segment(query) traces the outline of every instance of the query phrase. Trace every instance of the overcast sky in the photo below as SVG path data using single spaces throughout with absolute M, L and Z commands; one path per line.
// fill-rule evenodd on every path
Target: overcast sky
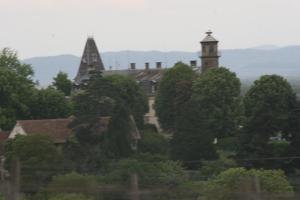
M 10 47 L 18 51 L 21 58 L 50 55 L 67 54 L 81 55 L 86 38 L 90 35 L 94 36 L 100 51 L 139 50 L 153 50 L 170 51 L 175 50 L 196 51 L 200 49 L 199 41 L 204 38 L 204 34 L 209 28 L 213 31 L 215 37 L 219 40 L 221 49 L 244 48 L 268 44 L 283 46 L 288 45 L 300 45 L 300 0 L 0 0 L 0 48 Z

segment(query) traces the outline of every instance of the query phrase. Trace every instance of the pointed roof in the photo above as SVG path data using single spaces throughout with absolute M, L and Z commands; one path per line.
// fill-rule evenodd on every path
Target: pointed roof
M 87 40 L 84 50 L 81 60 L 79 68 L 79 70 L 75 79 L 75 83 L 78 84 L 79 84 L 84 80 L 86 80 L 90 78 L 90 71 L 101 71 L 105 70 L 104 64 L 103 63 L 99 52 L 95 41 L 93 37 L 89 37 Z
M 209 31 L 206 32 L 207 36 L 201 41 L 201 43 L 210 42 L 217 42 L 219 41 L 215 39 L 212 35 L 213 32 L 209 30 Z

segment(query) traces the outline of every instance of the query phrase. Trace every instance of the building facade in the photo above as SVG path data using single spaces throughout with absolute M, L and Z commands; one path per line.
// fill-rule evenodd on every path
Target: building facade
M 150 63 L 145 63 L 144 69 L 137 69 L 135 63 L 130 63 L 130 69 L 114 70 L 106 70 L 102 61 L 101 57 L 94 39 L 90 37 L 87 40 L 81 60 L 78 72 L 75 78 L 74 83 L 75 87 L 79 87 L 83 82 L 89 79 L 91 75 L 90 71 L 101 71 L 104 77 L 105 76 L 117 74 L 131 77 L 136 80 L 148 96 L 151 97 L 155 96 L 159 83 L 163 76 L 165 71 L 162 67 L 162 62 L 156 62 L 156 68 L 150 68 Z M 208 31 L 206 37 L 200 42 L 202 47 L 202 53 L 200 57 L 202 66 L 197 66 L 197 61 L 191 61 L 190 64 L 193 69 L 199 73 L 203 73 L 209 69 L 213 68 L 217 68 L 219 65 L 219 58 L 220 56 L 218 52 L 218 41 L 212 36 L 212 32 Z

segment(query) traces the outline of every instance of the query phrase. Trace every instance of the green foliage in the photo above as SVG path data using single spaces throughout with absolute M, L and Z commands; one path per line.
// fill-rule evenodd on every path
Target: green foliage
M 221 68 L 212 69 L 207 72 L 203 74 L 194 82 L 193 86 L 193 90 L 192 101 L 195 105 L 196 109 L 198 109 L 199 123 L 203 123 L 202 127 L 208 130 L 209 133 L 215 137 L 219 138 L 234 135 L 237 127 L 236 119 L 239 102 L 240 89 L 241 85 L 240 80 L 236 76 L 236 74 L 232 72 L 225 68 L 221 67 Z
M 91 78 L 77 93 L 73 98 L 74 102 L 74 111 L 75 119 L 72 126 L 77 140 L 68 143 L 65 147 L 65 152 L 70 161 L 75 161 L 76 169 L 85 172 L 95 172 L 105 165 L 106 159 L 128 157 L 132 152 L 132 132 L 136 127 L 135 123 L 131 119 L 131 115 L 140 121 L 147 110 L 147 101 L 141 90 L 136 83 L 132 79 L 121 76 L 111 76 L 103 78 L 101 73 L 94 73 Z M 104 132 L 100 126 L 99 117 L 110 117 L 109 122 L 108 130 Z
M 218 150 L 225 151 L 229 151 L 236 152 L 238 150 L 238 146 L 239 142 L 237 136 L 235 135 L 236 136 L 222 138 L 218 139 L 217 144 L 216 146 Z
M 54 196 L 49 198 L 49 200 L 92 200 L 95 198 L 88 197 L 81 194 L 72 193 L 70 194 L 62 194 L 54 195 Z
M 21 63 L 17 56 L 15 52 L 5 47 L 0 53 L 0 128 L 6 130 L 10 130 L 14 126 L 16 119 L 25 119 L 29 117 L 29 107 L 28 102 L 32 93 L 34 86 L 32 79 L 33 71 L 30 65 L 25 64 Z
M 54 176 L 51 181 L 46 188 L 46 191 L 52 193 L 52 194 L 63 193 L 76 193 L 85 194 L 94 193 L 98 190 L 99 184 L 95 176 L 82 175 L 75 172 L 71 172 L 71 173 L 63 175 Z
M 170 161 L 148 162 L 139 161 L 135 159 L 124 159 L 126 160 L 121 160 L 115 165 L 113 165 L 112 170 L 106 178 L 106 181 L 111 183 L 128 184 L 130 180 L 130 176 L 134 173 L 137 173 L 139 178 L 139 183 L 141 187 L 158 187 L 156 186 L 173 187 L 179 185 L 187 180 L 187 175 L 182 166 L 179 162 Z
M 209 179 L 216 176 L 222 172 L 230 168 L 237 167 L 237 164 L 233 158 L 229 158 L 233 156 L 231 153 L 225 152 L 219 152 L 219 156 L 220 155 L 218 160 L 208 161 L 204 161 L 202 162 L 202 166 L 200 169 L 200 176 L 205 179 Z
M 130 127 L 133 126 L 133 125 L 130 118 L 128 114 L 128 110 L 123 106 L 121 106 L 117 105 L 115 108 L 110 121 L 107 134 L 104 135 L 104 144 L 103 144 L 106 155 L 110 158 L 122 158 L 127 157 L 133 152 L 131 147 L 132 141 L 132 134 L 131 132 L 137 127 Z
M 15 158 L 19 159 L 22 168 L 35 170 L 39 169 L 44 170 L 42 169 L 50 170 L 55 167 L 60 160 L 60 156 L 58 151 L 54 145 L 53 140 L 49 136 L 38 134 L 35 134 L 26 136 L 18 135 L 13 139 L 8 140 L 5 146 L 5 151 L 6 163 L 9 165 Z
M 282 155 L 278 155 L 279 151 L 274 149 L 275 146 L 270 141 L 270 137 L 277 136 L 281 134 L 283 138 L 290 140 L 289 134 L 299 132 L 293 129 L 295 126 L 291 124 L 294 112 L 297 107 L 296 97 L 289 83 L 282 77 L 275 75 L 267 75 L 260 78 L 260 79 L 254 82 L 254 84 L 246 94 L 244 98 L 245 114 L 245 118 L 244 127 L 240 136 L 240 149 L 239 156 L 249 158 L 249 156 L 257 158 L 258 157 L 278 156 L 284 156 L 286 151 L 281 151 Z M 275 167 L 274 163 L 270 163 L 270 165 Z
M 157 93 L 155 104 L 156 113 L 159 119 L 159 121 L 163 129 L 168 130 L 175 130 L 176 115 L 180 107 L 180 103 L 183 103 L 184 99 L 189 99 L 189 87 L 191 87 L 191 83 L 196 76 L 194 72 L 191 67 L 183 63 L 179 62 L 173 68 L 169 69 L 165 72 L 163 77 L 160 83 Z
M 148 100 L 144 92 L 134 79 L 133 79 L 129 77 L 118 75 L 113 75 L 105 77 L 105 79 L 109 80 L 114 86 L 118 88 L 120 97 L 124 103 L 129 109 L 131 114 L 133 115 L 138 126 L 139 127 L 143 127 L 144 116 L 148 111 L 149 110 L 148 105 Z
M 166 155 L 168 152 L 169 148 L 169 144 L 165 137 L 157 132 L 150 129 L 143 129 L 145 130 L 141 131 L 141 138 L 143 138 L 139 141 L 138 150 L 139 152 L 157 154 L 162 154 Z
M 271 153 L 272 155 L 277 156 L 285 155 L 288 151 L 289 150 L 290 142 L 286 141 L 273 141 L 269 142 L 269 145 L 272 152 Z
M 59 72 L 56 77 L 53 78 L 54 82 L 52 84 L 56 89 L 64 93 L 65 96 L 70 96 L 72 88 L 72 82 L 68 77 L 67 73 L 61 72 Z
M 181 106 L 182 111 L 178 117 L 176 130 L 171 143 L 171 152 L 172 158 L 184 161 L 189 167 L 194 168 L 199 166 L 201 160 L 207 160 L 216 159 L 217 155 L 215 147 L 213 144 L 214 138 L 219 137 L 227 137 L 233 135 L 237 128 L 237 122 L 239 106 L 240 82 L 235 74 L 224 68 L 210 69 L 208 72 L 203 74 L 194 81 L 192 89 L 192 95 L 190 100 Z
M 67 99 L 65 98 L 64 94 L 60 91 L 50 87 L 46 89 L 36 90 L 30 98 L 31 98 L 31 102 L 29 103 L 30 107 L 30 112 L 31 118 L 36 119 L 50 119 L 61 118 L 65 118 L 69 117 L 72 111 L 72 107 L 71 102 Z
M 215 179 L 208 181 L 205 185 L 205 196 L 207 200 L 225 200 L 229 199 L 233 200 L 237 199 L 246 198 L 245 194 L 246 195 L 253 194 L 255 195 L 257 188 L 255 188 L 255 183 L 258 183 L 262 194 L 270 195 L 279 194 L 284 194 L 293 192 L 293 189 L 285 176 L 283 171 L 277 170 L 247 170 L 243 168 L 233 168 L 225 171 L 218 175 Z M 250 192 L 247 194 L 244 192 Z
M 15 139 L 7 141 L 5 147 L 5 151 L 4 155 L 6 159 L 5 162 L 6 167 L 9 170 L 14 169 L 19 162 L 21 171 L 22 188 L 26 188 L 34 191 L 43 186 L 48 181 L 50 177 L 57 173 L 57 170 L 61 170 L 61 166 L 60 164 L 62 158 L 58 150 L 53 143 L 52 139 L 45 135 L 34 134 L 26 136 L 17 135 Z

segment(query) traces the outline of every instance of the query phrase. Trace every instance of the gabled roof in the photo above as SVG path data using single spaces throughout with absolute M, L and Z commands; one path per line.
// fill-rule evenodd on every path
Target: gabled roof
M 47 119 L 43 120 L 23 120 L 17 121 L 17 124 L 22 127 L 22 128 L 28 135 L 37 134 L 44 134 L 49 136 L 53 139 L 55 143 L 64 143 L 67 139 L 72 133 L 72 131 L 70 127 L 69 129 L 69 124 L 70 124 L 72 120 L 70 119 Z
M 39 134 L 43 134 L 49 136 L 53 139 L 54 143 L 58 144 L 65 143 L 69 137 L 73 134 L 72 129 L 70 125 L 73 120 L 72 116 L 71 118 L 63 119 L 56 119 L 34 120 L 23 120 L 17 121 L 16 127 L 17 126 L 18 126 L 22 128 L 24 132 L 28 135 Z M 134 118 L 130 115 L 131 136 L 134 141 L 141 139 L 141 137 L 138 129 L 135 122 Z M 104 132 L 108 130 L 109 123 L 111 118 L 109 117 L 100 117 L 99 123 L 100 125 L 99 130 L 100 132 Z M 20 134 L 18 133 L 13 133 L 13 132 L 10 134 Z M 0 140 L 1 138 L 1 133 L 0 135 Z M 8 135 L 8 133 L 6 137 L 7 139 Z
M 69 126 L 73 119 L 72 118 L 68 118 L 66 119 L 56 119 L 34 120 L 23 120 L 17 121 L 17 124 L 22 127 L 22 128 L 28 135 L 37 134 L 44 134 L 49 136 L 53 139 L 55 143 L 65 143 L 67 140 L 72 134 L 72 130 Z M 101 117 L 100 121 L 101 131 L 103 131 L 107 130 L 110 118 L 108 117 Z

